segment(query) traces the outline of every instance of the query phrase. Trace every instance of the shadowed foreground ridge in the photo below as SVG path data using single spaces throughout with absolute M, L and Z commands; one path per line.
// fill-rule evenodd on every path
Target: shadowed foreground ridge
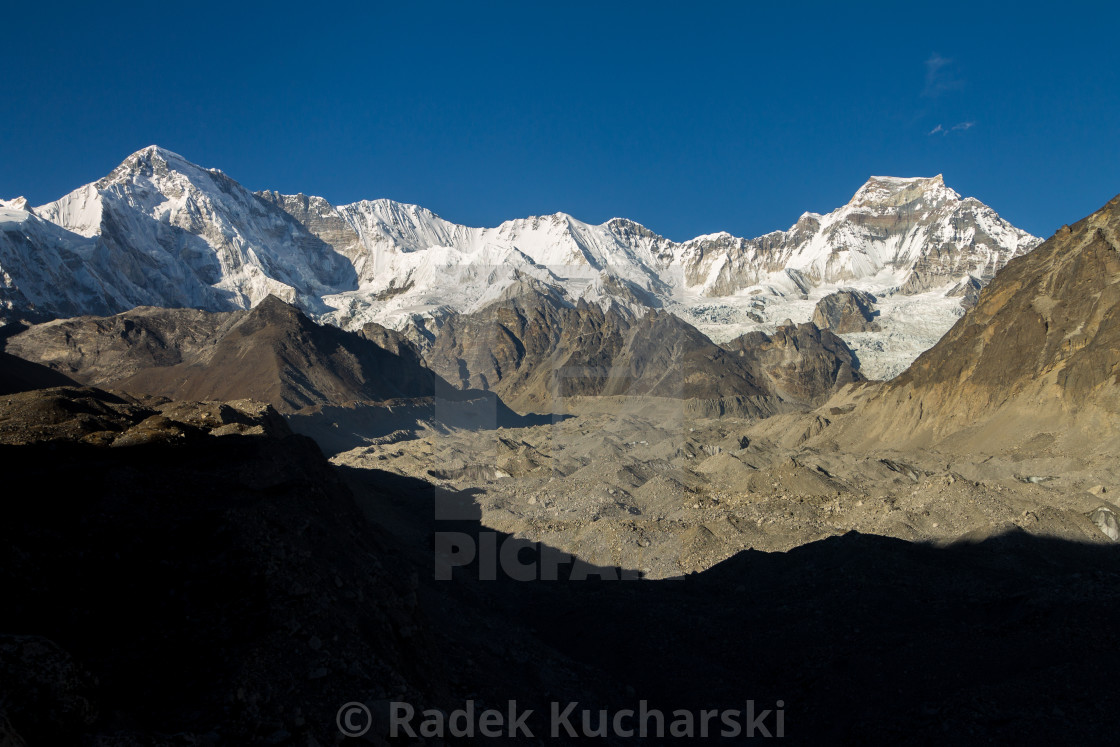
M 231 743 L 330 744 L 336 740 L 335 711 L 348 700 L 367 701 L 380 720 L 392 698 L 451 710 L 470 698 L 496 705 L 511 699 L 546 714 L 550 699 L 612 709 L 633 708 L 641 698 L 662 709 L 741 707 L 743 699 L 786 703 L 786 734 L 796 742 L 1048 740 L 1105 742 L 1120 698 L 1111 681 L 1120 656 L 1109 641 L 1119 612 L 1120 551 L 1013 534 L 978 544 L 941 549 L 852 533 L 782 553 L 747 552 L 681 582 L 479 582 L 477 568 L 464 568 L 451 583 L 432 582 L 430 539 L 432 530 L 481 531 L 476 520 L 433 524 L 432 485 L 373 470 L 333 470 L 310 441 L 242 405 L 243 430 L 230 434 L 203 421 L 220 416 L 210 405 L 146 404 L 87 389 L 53 389 L 10 396 L 0 409 L 6 444 L 0 447 L 12 484 L 51 486 L 35 496 L 6 491 L 1 526 L 0 682 L 4 683 L 0 731 L 11 744 L 106 743 L 215 744 Z M 29 427 L 48 422 L 50 433 Z

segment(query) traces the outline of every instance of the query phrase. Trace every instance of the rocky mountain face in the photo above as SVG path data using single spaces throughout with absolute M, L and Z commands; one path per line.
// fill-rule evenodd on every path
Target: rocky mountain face
M 827 295 L 819 301 L 814 309 L 812 322 L 820 328 L 830 330 L 836 334 L 879 331 L 879 327 L 875 320 L 875 297 L 868 293 L 859 291 L 845 290 Z
M 80 317 L 37 325 L 8 340 L 6 351 L 40 363 L 84 383 L 133 393 L 199 400 L 255 399 L 270 403 L 286 414 L 307 406 L 435 395 L 436 376 L 422 364 L 415 350 L 396 333 L 370 324 L 360 334 L 314 323 L 299 310 L 272 296 L 250 310 L 218 313 L 185 309 L 138 308 L 113 317 Z
M 441 328 L 425 358 L 435 371 L 460 386 L 492 389 L 510 403 L 528 409 L 550 406 L 557 399 L 580 396 L 643 395 L 683 399 L 754 398 L 775 399 L 748 363 L 718 347 L 692 327 L 671 314 L 655 311 L 639 317 L 617 307 L 604 308 L 581 300 L 572 306 L 557 294 L 528 293 L 452 319 Z
M 451 316 L 439 329 L 424 357 L 399 333 L 369 322 L 357 333 L 315 323 L 294 307 L 272 296 L 251 310 L 227 312 L 142 307 L 111 317 L 81 317 L 38 324 L 8 340 L 7 351 L 85 383 L 134 393 L 200 400 L 253 398 L 271 403 L 289 415 L 303 408 L 433 396 L 445 380 L 462 390 L 487 390 L 520 410 L 552 412 L 563 398 L 626 395 L 736 402 L 735 408 L 759 416 L 819 402 L 844 383 L 860 380 L 857 360 L 841 339 L 810 324 L 779 328 L 773 335 L 751 332 L 725 347 L 717 346 L 695 328 L 668 312 L 653 310 L 640 317 L 621 305 L 602 306 L 581 300 L 573 304 L 551 286 L 522 283 L 518 293 L 475 312 Z
M 714 344 L 692 326 L 669 313 L 655 310 L 639 317 L 618 304 L 606 308 L 580 300 L 573 305 L 558 293 L 525 289 L 523 293 L 468 314 L 457 315 L 442 325 L 424 359 L 444 378 L 458 386 L 491 389 L 508 402 L 523 409 L 550 409 L 562 398 L 584 396 L 636 395 L 703 400 L 741 399 L 751 401 L 756 414 L 766 414 L 819 401 L 844 383 L 860 380 L 854 356 L 841 339 L 810 324 L 781 329 L 772 337 L 757 331 L 723 347 Z
M 683 317 L 719 343 L 756 328 L 770 333 L 783 318 L 809 319 L 799 302 L 847 284 L 873 293 L 930 294 L 932 305 L 956 284 L 987 281 L 1009 258 L 1029 250 L 1038 240 L 1004 222 L 989 208 L 946 187 L 940 176 L 928 179 L 871 178 L 846 205 L 826 215 L 805 213 L 792 228 L 750 240 L 721 233 L 676 243 L 621 217 L 592 226 L 562 213 L 509 221 L 495 228 L 473 228 L 450 223 L 423 208 L 382 199 L 335 207 L 320 197 L 250 192 L 218 170 L 201 168 L 155 145 L 133 154 L 107 177 L 33 210 L 22 199 L 0 203 L 0 301 L 4 317 L 37 320 L 86 314 L 112 314 L 139 306 L 188 307 L 220 312 L 248 308 L 275 294 L 321 320 L 354 330 L 371 321 L 409 333 L 421 345 L 430 344 L 440 323 L 450 315 L 477 311 L 509 294 L 511 287 L 530 281 L 549 286 L 570 303 L 618 304 L 638 314 L 661 308 Z M 881 323 L 889 327 L 893 316 L 885 306 Z M 941 314 L 937 323 L 947 328 L 953 317 Z
M 945 294 L 950 297 L 957 297 L 961 298 L 961 305 L 965 310 L 970 309 L 975 306 L 978 301 L 980 292 L 983 287 L 982 283 L 974 277 L 969 276 L 961 281 Z
M 900 443 L 937 443 L 991 449 L 1045 433 L 1067 433 L 1071 428 L 1110 433 L 1120 408 L 1120 196 L 1084 220 L 1060 230 L 1036 250 L 1009 263 L 982 292 L 977 303 L 935 346 L 918 358 L 904 373 L 881 388 L 852 418 L 849 435 L 856 440 L 878 440 Z
M 341 294 L 327 303 L 340 310 L 332 316 L 343 326 L 368 317 L 394 327 L 419 323 L 415 317 L 477 310 L 525 276 L 553 286 L 570 301 L 616 302 L 642 314 L 646 308 L 666 308 L 696 323 L 722 323 L 732 331 L 744 325 L 773 324 L 790 314 L 789 301 L 846 283 L 860 283 L 877 292 L 916 294 L 946 291 L 970 278 L 983 285 L 1009 258 L 1032 248 L 1038 241 L 1001 220 L 989 207 L 946 188 L 940 176 L 929 179 L 871 178 L 845 206 L 827 215 L 806 213 L 791 229 L 748 240 L 718 233 L 677 244 L 622 218 L 595 227 L 563 214 L 510 221 L 496 228 L 474 229 L 450 223 L 423 209 L 382 200 L 334 208 L 315 198 L 264 194 L 341 252 L 350 254 L 358 241 L 367 248 L 358 292 Z M 729 340 L 736 332 L 712 335 Z
M 263 191 L 255 194 L 258 198 L 277 207 L 289 215 L 314 235 L 329 245 L 356 265 L 364 260 L 367 253 L 364 248 L 361 238 L 349 221 L 340 214 L 331 204 L 321 197 L 302 195 L 284 195 L 274 191 Z
M 844 385 L 861 381 L 863 377 L 858 373 L 859 361 L 841 338 L 827 329 L 822 329 L 812 322 L 796 325 L 782 325 L 771 335 L 758 331 L 749 333 L 724 344 L 724 347 L 753 362 L 771 391 L 787 401 L 814 405 L 819 404 Z
M 357 333 L 315 323 L 297 308 L 271 296 L 252 309 L 228 312 L 142 307 L 110 317 L 81 317 L 38 324 L 10 338 L 0 360 L 0 382 L 18 392 L 36 385 L 87 384 L 137 396 L 206 401 L 254 400 L 268 403 L 285 416 L 297 432 L 312 437 L 326 453 L 334 453 L 376 440 L 427 429 L 493 429 L 537 422 L 541 417 L 524 417 L 514 412 L 493 392 L 455 389 L 423 363 L 417 350 L 401 334 L 369 322 Z
M 805 213 L 789 231 L 771 233 L 750 241 L 721 234 L 687 242 L 682 256 L 686 279 L 708 296 L 720 296 L 761 283 L 787 270 L 785 279 L 775 278 L 772 283 L 801 288 L 863 279 L 880 274 L 889 275 L 902 286 L 903 292 L 916 293 L 940 286 L 968 274 L 988 280 L 1007 259 L 1030 248 L 1038 241 L 1001 220 L 992 210 L 973 198 L 964 198 L 944 185 L 941 175 L 931 178 L 873 177 L 859 189 L 848 204 L 828 214 Z

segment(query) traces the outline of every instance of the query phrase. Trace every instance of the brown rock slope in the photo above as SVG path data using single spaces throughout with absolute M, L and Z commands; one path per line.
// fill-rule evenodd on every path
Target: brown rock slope
M 606 309 L 581 301 L 573 305 L 556 295 L 532 291 L 491 305 L 475 313 L 450 319 L 441 330 L 424 358 L 434 370 L 458 386 L 491 389 L 516 408 L 532 409 L 551 405 L 556 397 L 634 395 L 677 398 L 755 398 L 757 415 L 772 413 L 779 403 L 748 363 L 708 340 L 702 333 L 673 315 L 655 310 L 640 318 L 617 308 Z
M 287 414 L 308 406 L 355 401 L 378 401 L 402 397 L 432 397 L 436 376 L 422 365 L 414 349 L 393 332 L 371 324 L 360 334 L 314 323 L 295 308 L 272 296 L 250 311 L 215 313 L 186 309 L 141 308 L 110 317 L 83 317 L 38 325 L 9 340 L 6 350 L 24 359 L 38 361 L 85 384 L 106 387 L 137 394 L 160 395 L 178 399 L 219 400 L 252 398 L 270 403 Z
M 528 410 L 549 406 L 557 397 L 634 395 L 735 402 L 734 410 L 750 416 L 763 416 L 818 401 L 832 392 L 836 384 L 858 379 L 855 358 L 839 338 L 807 325 L 769 337 L 747 335 L 725 347 L 717 346 L 695 328 L 672 314 L 655 310 L 639 318 L 620 308 L 605 309 L 582 301 L 572 305 L 556 294 L 528 288 L 524 293 L 502 300 L 475 313 L 449 319 L 424 357 L 433 370 L 457 386 L 492 389 L 513 406 Z
M 725 344 L 727 348 L 752 361 L 769 388 L 786 400 L 819 405 L 841 386 L 862 380 L 855 355 L 838 335 L 811 322 L 802 324 L 780 326 L 771 336 L 759 331 L 747 333 Z
M 965 449 L 984 450 L 1006 447 L 1043 433 L 1062 433 L 1071 438 L 1114 434 L 1120 413 L 1120 200 L 1119 196 L 1088 218 L 1062 229 L 1033 252 L 1011 261 L 982 293 L 977 304 L 934 347 L 918 358 L 910 368 L 871 397 L 845 424 L 842 435 L 832 437 L 852 443 L 867 442 L 890 443 L 896 447 L 954 443 Z

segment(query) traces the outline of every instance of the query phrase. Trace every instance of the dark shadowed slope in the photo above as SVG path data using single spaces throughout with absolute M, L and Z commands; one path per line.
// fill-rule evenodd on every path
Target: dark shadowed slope
M 399 543 L 370 529 L 337 474 L 310 440 L 292 434 L 272 409 L 251 403 L 207 404 L 127 399 L 94 389 L 57 388 L 0 398 L 0 457 L 7 487 L 0 495 L 0 745 L 98 744 L 333 744 L 336 736 L 335 711 L 348 700 L 375 701 L 390 697 L 449 708 L 466 676 L 472 691 L 497 702 L 508 687 L 530 693 L 535 674 L 506 668 L 503 657 L 482 647 L 498 621 L 482 604 L 459 605 L 453 593 L 421 603 L 417 573 L 428 572 L 402 561 Z M 584 671 L 529 640 L 524 631 L 506 623 L 503 644 L 531 652 L 544 669 Z M 596 688 L 561 686 L 574 698 L 592 696 Z M 449 606 L 455 610 L 455 626 L 445 626 Z
M 73 380 L 64 375 L 45 366 L 31 362 L 5 352 L 0 351 L 0 395 L 55 386 L 63 386 L 75 384 Z

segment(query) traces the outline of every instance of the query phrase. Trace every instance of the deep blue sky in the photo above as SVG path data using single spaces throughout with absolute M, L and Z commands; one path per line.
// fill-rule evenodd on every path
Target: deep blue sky
M 224 3 L 13 3 L 4 10 L 0 110 L 0 195 L 44 203 L 107 173 L 129 153 L 156 142 L 202 165 L 219 167 L 250 188 L 319 194 L 336 203 L 381 196 L 421 204 L 451 220 L 476 225 L 562 210 L 592 223 L 624 215 L 676 240 L 719 230 L 750 236 L 789 226 L 804 210 L 827 211 L 845 202 L 870 174 L 908 176 L 944 173 L 948 186 L 986 202 L 1018 226 L 1044 236 L 1101 206 L 1120 190 L 1120 11 L 1115 3 L 1051 5 L 1049 9 L 982 3 L 787 4 L 783 3 L 468 3 Z

